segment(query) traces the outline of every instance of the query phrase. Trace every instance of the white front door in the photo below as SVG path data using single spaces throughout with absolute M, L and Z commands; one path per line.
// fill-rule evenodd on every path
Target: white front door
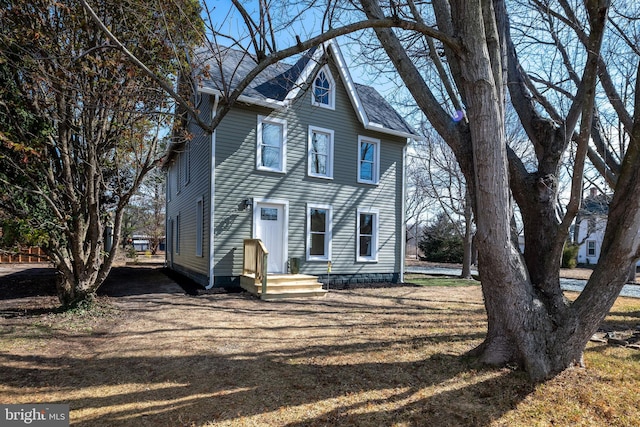
M 286 255 L 287 257 L 286 230 L 287 225 L 286 217 L 287 213 L 286 204 L 282 203 L 262 202 L 256 202 L 254 209 L 255 238 L 261 239 L 265 245 L 268 252 L 268 258 L 267 273 L 286 273 Z

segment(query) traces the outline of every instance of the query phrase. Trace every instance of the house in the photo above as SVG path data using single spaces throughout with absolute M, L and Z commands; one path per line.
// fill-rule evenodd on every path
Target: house
M 578 263 L 585 264 L 597 264 L 606 227 L 610 197 L 604 194 L 599 194 L 596 188 L 590 188 L 590 194 L 583 199 L 582 207 L 576 218 L 575 241 L 580 245 L 577 258 Z
M 238 286 L 246 276 L 259 286 L 268 275 L 301 274 L 314 277 L 313 281 L 348 283 L 377 281 L 398 282 L 403 281 L 404 239 L 404 181 L 405 147 L 415 132 L 374 88 L 358 84 L 352 80 L 345 60 L 336 42 L 329 42 L 308 52 L 294 64 L 279 63 L 266 69 L 251 84 L 212 134 L 207 134 L 191 123 L 189 129 L 194 137 L 183 145 L 172 147 L 166 156 L 167 192 L 167 266 L 209 288 Z M 222 80 L 236 85 L 256 64 L 245 53 L 226 48 L 220 48 L 199 83 L 197 102 L 203 119 L 209 119 L 222 99 Z M 268 253 L 264 267 L 262 252 Z

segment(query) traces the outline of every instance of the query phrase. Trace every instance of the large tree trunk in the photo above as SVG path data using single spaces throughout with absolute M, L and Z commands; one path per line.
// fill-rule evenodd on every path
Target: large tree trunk
M 103 221 L 85 222 L 79 220 L 75 222 L 77 229 L 66 234 L 71 244 L 60 244 L 56 247 L 48 247 L 47 253 L 57 269 L 56 289 L 59 300 L 63 308 L 67 309 L 72 308 L 84 303 L 91 303 L 95 298 L 97 291 L 107 278 L 119 249 L 121 234 L 122 217 L 128 198 L 124 197 L 120 202 L 113 213 L 113 222 L 112 227 Z M 105 239 L 107 227 L 111 228 L 113 242 L 109 251 L 105 252 Z M 94 236 L 89 240 L 84 239 L 85 233 Z M 84 230 L 91 226 L 94 230 Z M 73 250 L 69 251 L 70 246 Z
M 466 190 L 465 197 L 465 207 L 464 211 L 465 221 L 465 234 L 463 240 L 464 249 L 461 278 L 468 279 L 472 279 L 471 268 L 473 253 L 473 240 L 474 234 L 472 229 L 473 227 L 472 218 L 473 220 L 472 211 L 472 204 L 470 192 Z
M 551 327 L 545 320 L 544 306 L 535 303 L 535 299 L 523 260 L 511 241 L 511 211 L 504 115 L 503 57 L 499 42 L 500 37 L 496 23 L 493 9 L 480 1 L 452 1 L 453 23 L 465 23 L 454 29 L 460 36 L 465 55 L 461 57 L 464 98 L 466 102 L 472 143 L 475 176 L 476 218 L 480 276 L 488 317 L 488 332 L 486 340 L 478 352 L 482 360 L 488 363 L 501 364 L 515 361 L 524 365 L 533 379 L 545 378 L 550 373 L 550 364 L 545 354 L 546 347 L 544 340 Z
M 637 264 L 637 260 L 634 259 L 631 264 L 626 282 L 629 284 L 636 284 Z
M 92 303 L 95 298 L 97 290 L 101 284 L 96 282 L 95 274 L 93 275 L 82 277 L 69 277 L 60 273 L 57 278 L 57 292 L 59 300 L 64 308 L 73 308 L 86 303 Z
M 574 364 L 582 364 L 582 353 L 589 338 L 596 330 L 619 291 L 621 279 L 614 272 L 626 250 L 615 245 L 610 256 L 615 262 L 594 273 L 586 289 L 573 306 L 566 304 L 559 286 L 559 271 L 562 247 L 569 225 L 559 224 L 556 215 L 557 174 L 558 164 L 570 136 L 557 134 L 549 141 L 542 133 L 557 130 L 559 126 L 544 127 L 545 123 L 527 119 L 529 125 L 538 126 L 546 146 L 536 145 L 539 164 L 538 173 L 529 174 L 521 162 L 511 162 L 511 170 L 507 166 L 507 155 L 515 156 L 506 146 L 504 112 L 507 65 L 506 60 L 506 17 L 503 1 L 471 0 L 433 1 L 439 29 L 459 42 L 460 46 L 444 45 L 444 50 L 466 110 L 468 123 L 457 123 L 454 129 L 442 120 L 441 109 L 434 104 L 429 88 L 423 81 L 392 31 L 383 29 L 376 30 L 379 39 L 418 104 L 427 115 L 432 124 L 453 150 L 472 194 L 477 230 L 475 238 L 478 251 L 478 264 L 488 321 L 487 337 L 473 353 L 484 362 L 497 365 L 513 363 L 523 366 L 533 381 L 546 379 Z M 525 258 L 512 243 L 510 233 L 510 173 L 514 176 L 516 197 L 523 213 L 526 239 Z M 361 0 L 368 17 L 382 17 L 382 11 L 375 0 Z M 590 108 L 580 112 L 578 107 L 572 114 L 567 128 L 573 129 L 579 116 Z M 626 195 L 640 194 L 629 190 Z M 634 212 L 634 207 L 629 206 L 628 212 Z M 606 14 L 606 5 L 600 12 Z

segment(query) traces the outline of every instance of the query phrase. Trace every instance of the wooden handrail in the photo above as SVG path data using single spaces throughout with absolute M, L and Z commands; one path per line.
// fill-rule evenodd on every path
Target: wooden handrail
M 244 245 L 243 275 L 253 274 L 255 279 L 255 283 L 261 283 L 263 294 L 266 293 L 267 271 L 268 251 L 263 242 L 259 239 L 244 239 Z

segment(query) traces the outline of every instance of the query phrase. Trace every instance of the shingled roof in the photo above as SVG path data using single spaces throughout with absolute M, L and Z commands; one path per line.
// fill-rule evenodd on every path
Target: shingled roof
M 258 75 L 244 91 L 241 101 L 263 105 L 272 104 L 274 108 L 286 106 L 289 99 L 293 98 L 302 85 L 302 81 L 308 79 L 322 63 L 323 54 L 330 49 L 337 64 L 341 79 L 347 89 L 353 106 L 361 122 L 366 128 L 406 137 L 417 137 L 416 133 L 387 101 L 372 87 L 354 83 L 344 63 L 344 59 L 336 43 L 331 41 L 321 47 L 308 50 L 295 64 L 280 62 L 268 67 Z M 220 47 L 213 55 L 209 49 L 197 51 L 198 61 L 206 69 L 200 82 L 200 91 L 221 94 L 226 90 L 233 90 L 256 65 L 256 60 L 245 52 L 229 48 Z

